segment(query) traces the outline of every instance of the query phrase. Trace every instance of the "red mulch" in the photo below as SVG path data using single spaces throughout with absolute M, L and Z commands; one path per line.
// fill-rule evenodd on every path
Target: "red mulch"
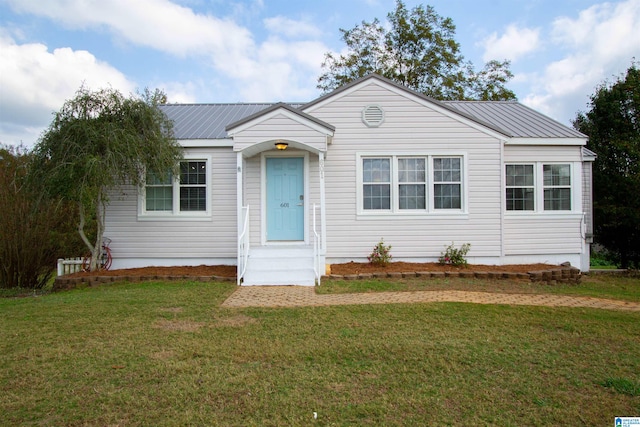
M 100 276 L 185 276 L 204 277 L 208 276 L 231 277 L 236 277 L 236 266 L 222 265 L 211 266 L 202 265 L 198 266 L 185 266 L 163 267 L 151 267 L 111 270 L 103 270 L 96 272 L 80 272 L 65 276 L 70 278 L 75 277 Z
M 456 267 L 449 265 L 441 265 L 437 263 L 417 263 L 393 262 L 385 266 L 378 266 L 368 263 L 349 262 L 349 263 L 331 265 L 331 273 L 338 275 L 350 275 L 363 273 L 386 272 L 416 272 L 429 271 L 434 272 L 459 271 L 482 272 L 516 272 L 525 273 L 533 271 L 547 270 L 556 266 L 545 264 L 528 264 L 499 266 L 485 265 L 469 265 L 465 267 Z M 182 276 L 204 277 L 208 276 L 231 277 L 236 277 L 236 266 L 223 265 L 211 266 L 201 265 L 199 266 L 152 267 L 90 272 L 82 272 L 73 274 L 65 277 L 112 276 Z
M 438 263 L 420 263 L 392 262 L 384 266 L 380 266 L 368 263 L 362 263 L 351 262 L 342 264 L 335 264 L 331 266 L 331 274 L 345 275 L 365 273 L 384 272 L 436 272 L 459 271 L 482 272 L 503 272 L 526 273 L 533 271 L 547 270 L 556 266 L 545 264 L 530 264 L 508 265 L 500 266 L 490 265 L 470 264 L 465 267 L 457 267 L 450 265 L 442 265 Z

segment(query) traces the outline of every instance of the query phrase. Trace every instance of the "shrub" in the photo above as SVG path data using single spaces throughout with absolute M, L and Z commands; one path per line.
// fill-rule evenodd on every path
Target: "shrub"
M 466 256 L 470 248 L 470 243 L 465 243 L 458 249 L 454 248 L 454 243 L 450 244 L 452 245 L 447 246 L 446 250 L 442 253 L 438 260 L 441 265 L 447 264 L 457 266 L 466 266 L 467 264 Z
M 0 213 L 0 279 L 0 288 L 42 289 L 46 284 L 55 270 L 56 259 L 62 249 L 71 250 L 79 245 L 66 237 L 75 234 L 70 218 L 74 217 L 72 207 L 58 201 L 45 199 L 37 188 L 28 185 L 25 178 L 30 156 L 23 147 L 14 148 L 0 146 Z
M 387 265 L 390 261 L 392 257 L 390 253 L 391 247 L 390 245 L 384 245 L 382 237 L 379 242 L 374 248 L 372 253 L 368 257 L 369 263 L 376 265 L 383 266 Z

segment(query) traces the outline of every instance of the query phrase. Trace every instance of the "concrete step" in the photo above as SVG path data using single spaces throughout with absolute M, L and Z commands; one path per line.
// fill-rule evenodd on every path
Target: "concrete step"
M 307 246 L 275 246 L 271 247 L 262 247 L 252 248 L 249 253 L 249 257 L 247 267 L 243 280 L 243 286 L 260 285 L 298 285 L 311 286 L 315 285 L 315 275 L 313 269 L 313 249 Z

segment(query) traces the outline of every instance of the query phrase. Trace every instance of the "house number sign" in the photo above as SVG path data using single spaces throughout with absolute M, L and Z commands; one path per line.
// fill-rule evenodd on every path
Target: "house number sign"
M 280 206 L 282 208 L 287 208 L 289 207 L 289 203 L 281 203 Z

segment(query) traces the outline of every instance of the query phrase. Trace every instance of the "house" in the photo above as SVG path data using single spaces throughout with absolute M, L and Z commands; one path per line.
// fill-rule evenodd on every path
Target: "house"
M 376 75 L 369 75 L 306 104 L 228 104 L 166 105 L 161 108 L 175 122 L 175 134 L 185 151 L 179 179 L 151 177 L 144 188 L 122 187 L 113 193 L 106 215 L 105 233 L 112 241 L 113 269 L 149 266 L 237 264 L 239 284 L 312 284 L 324 273 L 326 264 L 365 260 L 379 240 L 391 245 L 394 261 L 435 262 L 447 245 L 470 243 L 469 263 L 498 265 L 541 262 L 555 264 L 566 262 L 588 271 L 591 236 L 591 165 L 595 155 L 584 147 L 588 137 L 517 102 L 439 102 Z

